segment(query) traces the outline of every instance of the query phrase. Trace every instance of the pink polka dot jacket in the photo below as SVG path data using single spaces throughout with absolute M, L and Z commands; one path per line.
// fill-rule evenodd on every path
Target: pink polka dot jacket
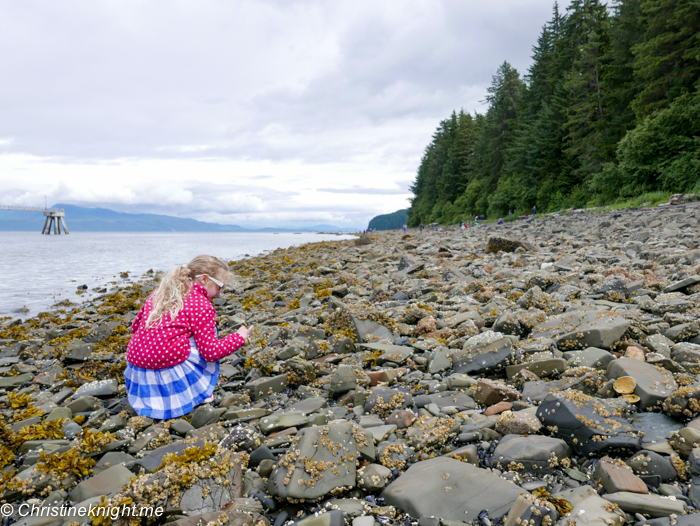
M 195 282 L 184 300 L 184 307 L 173 320 L 169 313 L 164 314 L 161 323 L 146 328 L 146 321 L 152 309 L 152 297 L 146 301 L 134 320 L 131 327 L 132 335 L 127 348 L 127 362 L 133 366 L 154 370 L 164 369 L 186 361 L 190 352 L 190 337 L 193 337 L 202 358 L 209 362 L 215 362 L 233 353 L 244 345 L 244 338 L 238 334 L 232 334 L 221 340 L 217 339 L 215 322 L 216 312 L 203 286 Z

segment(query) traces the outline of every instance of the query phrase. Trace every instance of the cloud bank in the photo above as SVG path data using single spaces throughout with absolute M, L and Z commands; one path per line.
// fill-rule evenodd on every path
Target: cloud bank
M 0 121 L 0 178 L 3 190 L 2 204 L 43 204 L 44 200 L 105 207 L 121 211 L 164 213 L 223 223 L 258 226 L 327 222 L 362 228 L 372 216 L 408 207 L 408 187 L 436 125 L 453 110 L 483 111 L 482 101 L 495 70 L 506 59 L 524 74 L 540 28 L 551 16 L 551 0 L 504 0 L 489 3 L 409 0 L 398 2 L 288 0 L 271 1 L 105 1 L 17 2 L 0 1 L 0 64 L 7 80 L 0 84 L 3 117 Z

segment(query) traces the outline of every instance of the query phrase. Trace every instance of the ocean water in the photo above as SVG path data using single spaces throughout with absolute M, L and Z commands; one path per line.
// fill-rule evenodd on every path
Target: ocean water
M 210 254 L 227 260 L 238 260 L 277 249 L 326 240 L 352 239 L 349 235 L 301 233 L 133 233 L 73 232 L 69 235 L 42 235 L 37 232 L 0 232 L 0 315 L 24 318 L 49 310 L 52 305 L 66 299 L 78 304 L 98 294 L 91 289 L 104 286 L 111 288 L 113 282 L 124 284 L 137 279 L 150 269 L 167 271 L 179 264 L 184 264 L 199 254 Z M 88 285 L 88 292 L 80 296 L 75 293 L 79 285 Z M 128 280 L 119 277 L 122 272 L 129 272 Z

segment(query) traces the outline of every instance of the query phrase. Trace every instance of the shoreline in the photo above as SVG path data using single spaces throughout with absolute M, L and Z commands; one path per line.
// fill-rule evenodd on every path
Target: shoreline
M 236 276 L 235 291 L 215 300 L 220 337 L 250 323 L 256 326 L 243 356 L 224 359 L 214 401 L 179 419 L 160 423 L 132 415 L 126 402 L 122 375 L 129 322 L 155 283 L 149 278 L 61 315 L 0 322 L 0 404 L 6 433 L 0 453 L 7 471 L 27 466 L 22 479 L 6 476 L 0 483 L 1 498 L 17 505 L 29 498 L 88 506 L 91 498 L 107 496 L 103 504 L 116 508 L 131 499 L 137 507 L 164 505 L 177 526 L 190 524 L 184 513 L 230 524 L 235 516 L 261 525 L 341 526 L 365 517 L 373 523 L 409 525 L 432 516 L 471 525 L 486 508 L 490 522 L 548 516 L 552 523 L 582 514 L 633 525 L 636 512 L 681 519 L 700 508 L 700 482 L 693 470 L 700 468 L 700 437 L 694 426 L 700 422 L 700 289 L 699 208 L 675 206 L 652 210 L 616 211 L 545 218 L 463 229 L 376 231 L 354 239 L 313 242 L 228 263 Z M 226 498 L 194 509 L 191 498 L 206 486 Z M 628 393 L 619 378 L 632 377 L 636 386 Z M 215 479 L 216 465 L 231 486 Z M 163 487 L 179 488 L 166 499 Z M 641 450 L 652 460 L 635 461 Z M 166 459 L 162 473 L 151 473 Z M 566 429 L 568 417 L 579 427 Z
M 75 290 L 82 285 L 88 285 L 89 292 L 81 297 L 95 296 L 93 289 L 111 289 L 115 281 L 119 284 L 125 271 L 131 276 L 139 277 L 149 269 L 166 271 L 183 259 L 194 257 L 198 251 L 215 254 L 228 259 L 239 259 L 248 254 L 258 254 L 274 248 L 321 239 L 349 239 L 353 236 L 320 234 L 253 234 L 241 233 L 188 234 L 141 233 L 135 236 L 129 233 L 77 233 L 65 237 L 43 236 L 37 233 L 31 236 L 9 232 L 0 236 L 7 249 L 0 270 L 6 277 L 7 285 L 0 293 L 0 317 L 7 315 L 24 318 L 30 317 L 49 309 L 51 304 L 67 299 L 79 305 L 82 300 Z M 29 273 L 33 279 L 27 279 Z

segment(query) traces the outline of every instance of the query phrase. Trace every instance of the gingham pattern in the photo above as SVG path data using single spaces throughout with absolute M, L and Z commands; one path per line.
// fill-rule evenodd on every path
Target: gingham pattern
M 124 373 L 129 403 L 138 415 L 162 420 L 180 417 L 190 412 L 197 406 L 211 397 L 219 377 L 219 362 L 207 362 L 199 354 L 194 338 L 190 338 L 191 347 L 189 356 L 186 361 L 168 368 L 155 370 L 145 369 L 128 364 Z

